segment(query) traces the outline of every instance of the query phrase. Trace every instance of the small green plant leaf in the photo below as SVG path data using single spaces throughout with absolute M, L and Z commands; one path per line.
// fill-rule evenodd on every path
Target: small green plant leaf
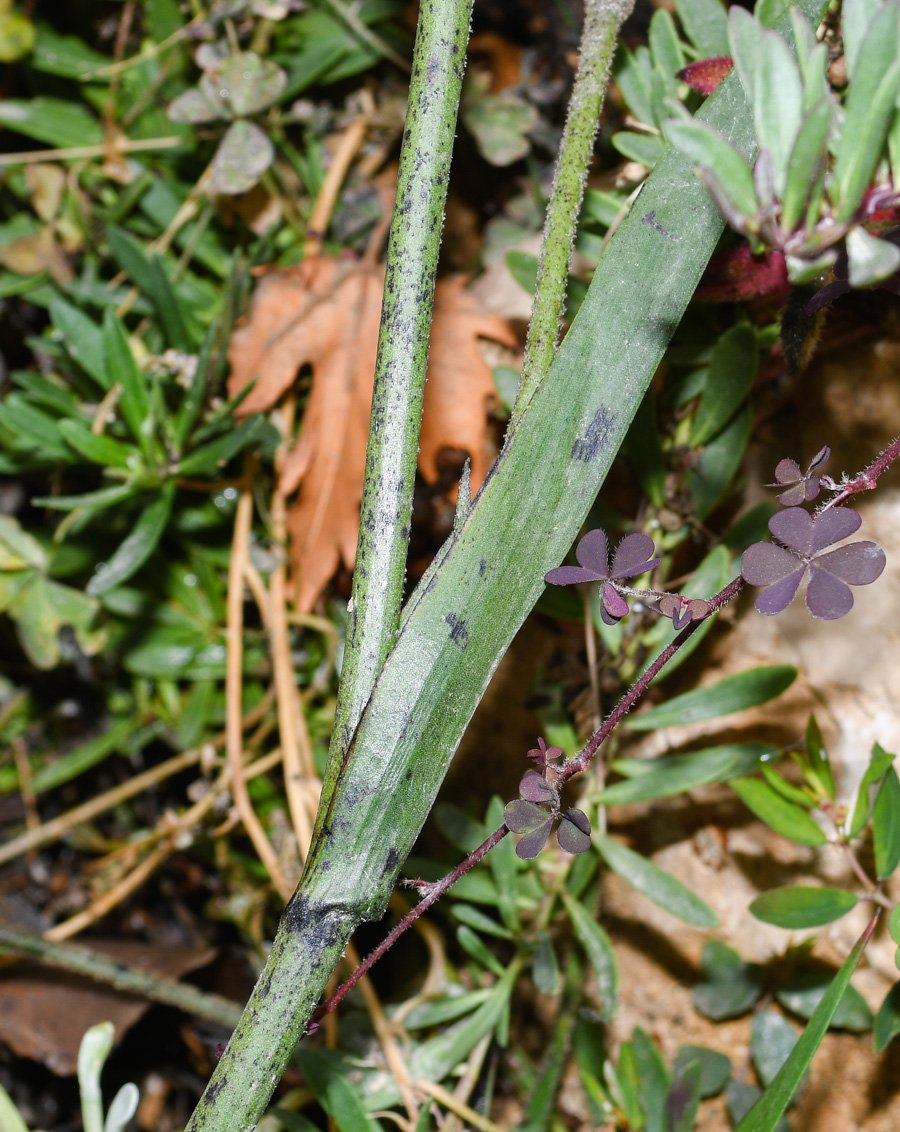
M 600 1010 L 604 1020 L 611 1020 L 617 1014 L 619 998 L 619 970 L 613 946 L 606 932 L 583 905 L 563 890 L 562 897 L 576 936 L 596 975 L 600 1000 Z
M 728 425 L 701 450 L 696 465 L 688 469 L 687 482 L 696 518 L 703 519 L 713 511 L 726 493 L 743 460 L 753 425 L 753 411 L 748 399 Z
M 724 6 L 717 0 L 676 0 L 676 11 L 687 35 L 702 57 L 711 57 L 727 55 L 729 51 L 727 18 Z
M 224 117 L 223 108 L 216 102 L 211 101 L 204 90 L 197 87 L 193 87 L 185 91 L 170 104 L 167 109 L 167 115 L 171 122 L 197 124 L 220 120 Z
M 359 1093 L 347 1078 L 346 1068 L 342 1062 L 328 1056 L 329 1051 L 314 1049 L 304 1049 L 302 1064 L 304 1076 L 316 1098 L 341 1132 L 378 1132 L 379 1123 L 368 1118 Z
M 872 816 L 872 822 L 876 873 L 878 880 L 885 880 L 893 873 L 900 861 L 900 780 L 895 770 L 891 766 L 887 771 L 875 800 Z
M 751 1009 L 762 993 L 763 981 L 763 969 L 757 964 L 743 962 L 736 951 L 719 941 L 709 941 L 704 945 L 701 962 L 702 979 L 695 985 L 693 992 L 694 1005 L 699 1012 L 708 1018 L 718 1021 L 739 1016 Z
M 770 1085 L 796 1045 L 798 1037 L 788 1020 L 778 1011 L 767 1009 L 755 1012 L 751 1026 L 751 1051 L 754 1067 L 764 1087 Z
M 104 1064 L 112 1049 L 114 1038 L 114 1027 L 109 1021 L 93 1026 L 85 1032 L 79 1048 L 77 1068 L 84 1132 L 103 1132 L 103 1103 L 100 1082 L 100 1078 Z
M 508 90 L 495 95 L 489 92 L 490 78 L 486 73 L 473 72 L 466 82 L 460 114 L 466 127 L 474 137 L 480 154 L 491 166 L 504 167 L 526 157 L 532 148 L 528 133 L 537 123 L 537 109 L 529 102 Z
M 67 442 L 79 453 L 91 461 L 105 467 L 116 467 L 136 472 L 140 470 L 142 462 L 140 454 L 137 449 L 121 442 L 105 434 L 95 434 L 74 420 L 69 419 L 60 421 L 59 430 Z
M 834 779 L 827 751 L 815 717 L 810 715 L 805 734 L 805 760 L 799 760 L 806 780 L 819 796 L 834 801 L 836 795 Z
M 856 72 L 861 48 L 874 17 L 883 4 L 882 0 L 844 0 L 841 11 L 841 26 L 848 79 L 854 79 Z
M 793 55 L 782 37 L 775 32 L 767 31 L 762 37 L 756 62 L 752 104 L 755 124 L 761 150 L 767 150 L 772 159 L 775 193 L 779 197 L 783 197 L 790 156 L 800 129 L 803 110 L 803 86 L 799 69 Z
M 56 333 L 61 337 L 70 356 L 107 392 L 113 385 L 108 372 L 101 328 L 78 308 L 61 299 L 55 299 L 50 304 L 49 310 Z
M 680 1072 L 693 1062 L 697 1063 L 701 1068 L 700 1087 L 700 1097 L 705 1098 L 717 1095 L 724 1087 L 732 1071 L 731 1058 L 716 1050 L 696 1045 L 686 1045 L 679 1048 L 673 1066 L 673 1073 Z
M 871 816 L 875 800 L 883 778 L 894 762 L 894 755 L 885 751 L 876 742 L 872 749 L 869 764 L 860 783 L 854 808 L 848 831 L 848 835 L 852 838 L 858 836 Z
M 596 797 L 597 802 L 608 805 L 647 801 L 682 793 L 704 785 L 750 774 L 757 769 L 762 759 L 772 756 L 771 747 L 760 743 L 726 745 L 680 755 L 663 756 L 648 760 L 626 759 L 614 760 L 611 766 L 618 773 L 628 776 L 628 780 L 603 789 Z
M 664 727 L 690 724 L 723 716 L 768 702 L 786 690 L 796 678 L 797 669 L 791 666 L 775 665 L 757 668 L 725 678 L 717 683 L 673 698 L 665 703 L 626 720 L 624 725 L 632 730 L 655 730 Z
M 184 476 L 205 475 L 216 475 L 225 465 L 257 436 L 267 422 L 262 414 L 254 414 L 239 425 L 215 440 L 201 446 L 187 454 L 179 463 L 177 473 Z
M 631 1035 L 630 1043 L 642 1088 L 641 1102 L 646 1116 L 645 1132 L 664 1132 L 665 1102 L 670 1076 L 658 1047 L 642 1028 L 636 1026 Z
M 845 106 L 845 118 L 841 133 L 841 143 L 831 176 L 832 192 L 837 207 L 836 220 L 840 223 L 849 221 L 860 204 L 881 157 L 895 108 L 896 97 L 900 86 L 900 11 L 895 3 L 885 3 L 876 14 L 861 46 L 853 80 L 849 86 Z
M 141 1094 L 136 1084 L 128 1082 L 119 1089 L 109 1107 L 104 1125 L 104 1132 L 125 1132 L 126 1127 L 137 1111 Z
M 793 886 L 789 885 L 772 889 L 759 896 L 750 904 L 749 909 L 756 918 L 779 927 L 794 930 L 821 926 L 839 919 L 857 905 L 857 899 L 854 894 L 845 890 L 826 886 Z
M 618 1062 L 614 1070 L 611 1062 L 607 1062 L 603 1070 L 611 1090 L 625 1117 L 629 1128 L 640 1128 L 644 1120 L 644 1113 L 642 1101 L 642 1084 L 633 1048 L 629 1042 L 623 1042 L 620 1049 Z
M 462 923 L 477 931 L 500 938 L 509 939 L 513 937 L 511 931 L 500 924 L 490 916 L 467 903 L 459 902 L 452 907 L 451 915 Z
M 888 922 L 889 933 L 894 942 L 900 945 L 900 904 L 896 904 L 891 911 Z
M 695 120 L 670 119 L 662 125 L 662 133 L 668 141 L 703 169 L 711 171 L 715 177 L 716 184 L 730 210 L 726 214 L 730 219 L 756 216 L 759 206 L 750 166 L 746 160 L 730 142 L 706 123 Z M 722 203 L 716 195 L 717 203 Z
M 499 977 L 503 974 L 504 967 L 493 955 L 482 939 L 467 924 L 462 924 L 457 929 L 456 934 L 457 942 L 475 962 Z
M 701 1097 L 701 1086 L 702 1070 L 698 1061 L 690 1061 L 681 1071 L 674 1071 L 665 1100 L 666 1126 L 672 1132 L 690 1132 L 694 1127 Z
M 138 366 L 130 345 L 124 326 L 112 310 L 108 309 L 104 317 L 103 338 L 106 361 L 111 385 L 118 382 L 122 387 L 120 402 L 122 412 L 132 434 L 146 455 L 152 455 L 152 421 L 150 400 L 146 381 Z
M 853 227 L 847 235 L 846 244 L 848 260 L 848 279 L 852 287 L 861 288 L 876 284 L 893 275 L 900 267 L 900 248 L 888 240 L 879 238 L 858 227 Z
M 685 885 L 638 853 L 603 835 L 595 835 L 594 844 L 610 868 L 637 890 L 664 909 L 685 922 L 701 927 L 716 927 L 719 921 L 710 906 Z
M 648 35 L 648 41 L 654 65 L 660 67 L 668 76 L 673 76 L 685 66 L 686 59 L 682 42 L 679 36 L 671 13 L 665 9 L 657 9 L 651 18 Z
M 827 843 L 827 837 L 807 811 L 799 806 L 786 800 L 767 783 L 751 778 L 731 780 L 730 785 L 753 813 L 777 832 L 800 844 L 815 847 Z
M 729 8 L 728 19 L 729 53 L 734 60 L 734 64 L 749 105 L 754 106 L 755 84 L 765 31 L 758 18 L 754 18 L 746 9 L 736 5 Z
M 218 67 L 205 73 L 198 84 L 208 103 L 219 108 L 218 118 L 239 118 L 256 114 L 270 106 L 278 100 L 286 86 L 286 72 L 275 63 L 252 52 L 239 52 L 225 58 Z
M 734 1132 L 773 1132 L 796 1090 L 836 1012 L 850 981 L 851 976 L 861 958 L 867 935 L 857 943 L 816 1008 L 807 1026 L 787 1060 L 763 1095 L 740 1122 Z
M 273 162 L 275 154 L 273 143 L 265 132 L 255 123 L 240 119 L 231 124 L 221 141 L 212 162 L 211 184 L 214 191 L 227 195 L 239 195 L 251 189 Z
M 29 99 L 5 99 L 0 102 L 0 121 L 11 130 L 50 146 L 62 148 L 103 145 L 103 131 L 98 119 L 81 104 L 73 100 L 40 96 Z
M 93 577 L 87 587 L 88 596 L 96 596 L 112 589 L 128 579 L 147 561 L 156 549 L 168 522 L 171 513 L 176 487 L 175 480 L 169 480 L 163 486 L 157 499 L 147 505 L 138 518 L 132 531 L 111 557 L 104 570 Z
M 770 766 L 763 765 L 759 768 L 767 783 L 783 798 L 808 810 L 813 808 L 814 802 L 804 790 L 795 786 L 789 782 Z
M 640 134 L 633 131 L 619 131 L 612 135 L 611 141 L 615 149 L 629 160 L 634 161 L 648 169 L 652 169 L 663 153 L 665 148 L 660 139 L 656 135 Z
M 881 1053 L 900 1031 L 900 981 L 891 987 L 884 999 L 875 1016 L 873 1028 L 873 1040 L 875 1051 Z
M 829 99 L 823 99 L 807 113 L 798 132 L 789 160 L 782 197 L 782 226 L 787 233 L 793 232 L 801 221 L 815 186 L 822 174 L 827 154 L 827 145 L 833 117 L 833 108 Z
M 532 964 L 532 975 L 536 988 L 542 993 L 548 995 L 557 995 L 561 988 L 561 974 L 555 947 L 548 931 L 543 930 L 538 934 Z
M 820 969 L 806 969 L 794 973 L 776 992 L 776 998 L 784 1008 L 805 1019 L 811 1018 L 831 983 L 832 972 Z M 872 1013 L 864 998 L 852 985 L 848 986 L 829 1024 L 831 1027 L 860 1033 L 871 1029 L 873 1022 Z
M 726 332 L 716 343 L 711 356 L 706 384 L 700 398 L 691 433 L 690 445 L 701 446 L 723 429 L 749 393 L 757 372 L 757 351 L 756 332 L 748 323 L 741 323 Z

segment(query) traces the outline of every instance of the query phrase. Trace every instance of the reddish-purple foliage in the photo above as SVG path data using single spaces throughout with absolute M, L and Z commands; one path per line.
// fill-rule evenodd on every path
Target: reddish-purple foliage
M 529 770 L 519 784 L 520 798 L 507 804 L 504 810 L 504 825 L 512 832 L 522 835 L 516 847 L 516 853 L 522 859 L 532 859 L 541 852 L 554 825 L 558 823 L 557 840 L 562 850 L 574 855 L 585 851 L 590 845 L 591 826 L 588 817 L 581 811 L 572 807 L 561 815 L 559 800 L 559 787 L 556 774 L 546 777 L 549 762 L 563 755 L 562 748 L 548 747 L 542 737 L 538 739 L 539 748 L 529 751 L 529 757 L 543 766 L 541 771 Z
M 655 551 L 653 540 L 644 533 L 632 533 L 621 540 L 614 554 L 610 569 L 608 543 L 605 531 L 599 529 L 588 532 L 580 541 L 576 549 L 577 567 L 563 566 L 550 571 L 545 576 L 545 582 L 556 585 L 569 585 L 584 582 L 600 582 L 601 618 L 607 625 L 614 625 L 629 612 L 627 604 L 616 586 L 617 581 L 641 574 L 658 566 L 662 559 L 652 557 Z
M 527 757 L 533 761 L 539 766 L 543 767 L 556 761 L 562 757 L 564 752 L 561 747 L 555 746 L 548 748 L 543 737 L 538 737 L 538 748 L 532 749 L 527 752 Z
M 792 507 L 805 502 L 810 502 L 817 497 L 821 488 L 821 477 L 815 474 L 829 459 L 832 450 L 825 445 L 811 460 L 805 473 L 801 472 L 800 466 L 793 459 L 787 458 L 780 461 L 775 470 L 776 483 L 765 485 L 771 487 L 788 487 L 777 496 L 779 502 L 785 507 Z
M 690 599 L 677 594 L 670 594 L 666 593 L 659 599 L 658 610 L 662 615 L 671 619 L 676 630 L 680 630 L 693 620 L 701 620 L 709 615 L 711 607 L 705 599 Z
M 768 526 L 777 542 L 761 542 L 751 545 L 742 555 L 741 570 L 744 579 L 751 585 L 768 587 L 756 599 L 755 605 L 760 614 L 773 615 L 784 610 L 796 594 L 805 574 L 809 572 L 806 602 L 810 613 L 818 619 L 831 620 L 844 616 L 852 607 L 853 599 L 849 586 L 869 585 L 879 577 L 885 567 L 885 555 L 880 546 L 870 541 L 856 542 L 822 554 L 826 548 L 854 534 L 862 524 L 858 513 L 847 508 L 837 507 L 813 517 L 801 507 L 790 507 L 773 516 Z
M 699 60 L 689 64 L 677 73 L 676 77 L 704 95 L 710 95 L 731 71 L 733 66 L 732 57 L 728 55 Z

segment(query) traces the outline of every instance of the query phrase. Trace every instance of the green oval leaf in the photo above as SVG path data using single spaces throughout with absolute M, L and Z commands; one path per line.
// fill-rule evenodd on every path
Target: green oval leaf
M 702 978 L 694 987 L 693 998 L 696 1010 L 713 1021 L 719 1021 L 739 1016 L 750 1010 L 760 997 L 763 987 L 763 969 L 757 964 L 744 962 L 736 951 L 719 941 L 710 941 L 704 945 L 701 962 Z
M 176 485 L 171 479 L 163 485 L 159 497 L 145 508 L 139 517 L 132 532 L 119 547 L 110 559 L 105 570 L 92 578 L 86 589 L 88 595 L 95 596 L 119 585 L 133 575 L 149 558 L 159 543 L 171 513 Z
M 775 698 L 794 682 L 798 670 L 792 666 L 775 665 L 758 668 L 725 678 L 717 683 L 679 696 L 625 721 L 625 726 L 632 730 L 650 730 L 705 721 L 763 704 Z
M 688 887 L 638 853 L 605 836 L 597 835 L 594 839 L 594 844 L 610 868 L 637 890 L 664 909 L 685 922 L 701 927 L 716 927 L 719 921 L 712 909 Z
M 745 217 L 755 216 L 760 209 L 750 165 L 740 152 L 724 137 L 711 127 L 700 121 L 694 120 L 670 119 L 662 125 L 662 133 L 667 140 L 696 164 L 713 172 L 720 187 L 735 211 Z
M 773 889 L 756 898 L 749 906 L 749 910 L 758 920 L 788 929 L 801 929 L 820 926 L 838 920 L 856 905 L 858 899 L 852 892 L 827 886 L 795 886 L 789 885 Z
M 770 1085 L 796 1045 L 799 1037 L 789 1022 L 779 1011 L 768 1009 L 755 1012 L 751 1025 L 751 1039 L 750 1048 L 754 1067 L 760 1080 L 764 1086 Z
M 891 987 L 881 1005 L 875 1017 L 873 1029 L 873 1040 L 875 1051 L 881 1053 L 900 1031 L 900 981 Z
M 887 771 L 875 801 L 872 817 L 872 823 L 876 871 L 877 878 L 882 881 L 892 874 L 900 861 L 900 780 L 895 770 L 891 766 Z
M 771 747 L 764 744 L 749 743 L 725 745 L 687 754 L 660 757 L 648 760 L 623 759 L 614 761 L 611 767 L 618 772 L 629 776 L 629 780 L 606 788 L 595 797 L 599 803 L 609 805 L 651 800 L 686 792 L 700 786 L 750 774 L 758 767 L 760 760 L 772 755 Z
M 576 936 L 584 951 L 596 975 L 600 998 L 602 1018 L 611 1020 L 617 1012 L 619 997 L 619 971 L 614 949 L 607 933 L 580 902 L 575 900 L 563 889 L 562 897 Z
M 211 180 L 214 191 L 229 195 L 236 195 L 246 192 L 255 185 L 274 160 L 274 146 L 262 129 L 254 123 L 238 119 L 230 125 L 213 158 Z
M 757 372 L 757 343 L 755 330 L 748 323 L 741 323 L 726 332 L 715 345 L 711 356 L 707 379 L 694 419 L 690 442 L 693 447 L 703 445 L 724 428 L 749 393 Z
M 806 810 L 784 798 L 767 783 L 751 778 L 733 780 L 730 785 L 752 811 L 763 821 L 777 832 L 797 843 L 814 847 L 827 843 L 827 837 Z

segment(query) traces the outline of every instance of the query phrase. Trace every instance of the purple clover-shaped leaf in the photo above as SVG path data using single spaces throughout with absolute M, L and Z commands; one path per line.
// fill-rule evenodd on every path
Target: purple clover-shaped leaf
M 511 832 L 523 834 L 515 849 L 520 859 L 528 860 L 536 857 L 543 848 L 552 829 L 553 816 L 534 802 L 523 799 L 517 799 L 507 804 L 504 810 L 504 823 Z
M 522 798 L 534 803 L 555 803 L 558 797 L 557 792 L 540 772 L 532 770 L 526 773 L 519 785 L 520 794 Z
M 703 599 L 689 599 L 677 594 L 665 594 L 659 599 L 658 610 L 662 615 L 671 619 L 676 630 L 680 630 L 693 620 L 701 620 L 710 614 L 710 604 Z
M 557 746 L 547 747 L 546 743 L 543 737 L 538 737 L 538 748 L 532 749 L 527 752 L 527 757 L 541 767 L 545 767 L 549 764 L 561 758 L 564 754 L 563 749 Z
M 822 478 L 815 474 L 830 457 L 831 449 L 825 445 L 811 460 L 805 473 L 801 472 L 799 464 L 792 459 L 786 458 L 780 461 L 776 467 L 775 474 L 776 483 L 767 485 L 771 487 L 788 487 L 777 496 L 779 502 L 786 507 L 792 507 L 805 502 L 810 502 L 818 496 Z
M 629 577 L 638 575 L 656 567 L 662 559 L 652 557 L 655 551 L 653 540 L 647 535 L 637 532 L 626 536 L 616 549 L 610 570 L 608 542 L 605 532 L 599 529 L 588 532 L 576 546 L 576 557 L 580 565 L 576 567 L 564 566 L 552 570 L 545 575 L 545 582 L 556 585 L 568 585 L 586 582 L 600 582 L 601 619 L 608 625 L 614 625 L 628 613 L 628 607 L 615 583 Z
M 809 571 L 806 601 L 810 613 L 818 619 L 829 620 L 840 618 L 852 608 L 853 598 L 848 586 L 871 584 L 879 577 L 885 567 L 885 556 L 881 547 L 870 541 L 856 542 L 822 554 L 826 548 L 855 533 L 862 523 L 857 512 L 839 506 L 813 517 L 800 507 L 791 507 L 773 516 L 768 527 L 779 543 L 754 543 L 744 553 L 741 563 L 742 576 L 750 584 L 767 588 L 754 602 L 759 613 L 771 615 L 782 612 L 793 599 L 805 574 Z
M 586 851 L 591 846 L 591 827 L 589 819 L 581 810 L 573 807 L 568 809 L 562 817 L 557 833 L 557 840 L 561 848 L 566 852 L 572 855 L 576 855 Z

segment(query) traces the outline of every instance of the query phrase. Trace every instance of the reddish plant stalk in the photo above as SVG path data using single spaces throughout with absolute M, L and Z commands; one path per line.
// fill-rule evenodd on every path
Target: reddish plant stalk
M 900 455 L 900 437 L 898 437 L 880 454 L 876 460 L 846 483 L 839 484 L 832 481 L 825 485 L 839 493 L 829 501 L 819 510 L 825 511 L 841 504 L 849 497 L 862 491 L 874 489 L 878 479 Z

